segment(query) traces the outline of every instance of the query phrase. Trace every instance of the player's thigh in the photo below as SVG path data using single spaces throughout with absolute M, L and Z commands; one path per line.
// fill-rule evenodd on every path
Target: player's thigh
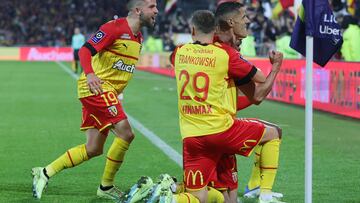
M 216 180 L 211 181 L 211 186 L 218 190 L 222 191 L 227 190 L 237 189 L 238 185 L 237 166 L 236 157 L 234 154 L 230 155 L 231 154 L 224 154 L 218 162 L 217 166 L 216 167 Z
M 210 181 L 216 180 L 216 167 L 219 160 L 222 154 L 217 152 L 207 145 L 207 136 L 203 136 L 199 137 L 191 137 L 183 139 L 183 149 L 184 171 L 184 179 L 185 187 L 187 191 L 197 191 L 207 187 Z
M 257 120 L 241 119 L 236 119 L 232 127 L 226 131 L 219 135 L 224 142 L 224 152 L 230 154 L 238 154 L 244 156 L 249 156 L 255 146 L 258 145 L 263 136 L 265 132 L 265 125 Z
M 125 120 L 122 120 L 113 125 L 113 131 L 115 135 L 130 143 L 134 138 L 134 134 L 132 129 L 127 119 L 123 119 Z

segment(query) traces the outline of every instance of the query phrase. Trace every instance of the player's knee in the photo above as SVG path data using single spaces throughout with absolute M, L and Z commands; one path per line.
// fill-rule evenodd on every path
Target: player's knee
M 123 135 L 124 135 L 127 141 L 130 142 L 135 138 L 135 136 L 134 132 L 130 129 L 130 130 L 125 131 Z
M 88 157 L 90 158 L 98 156 L 102 154 L 103 154 L 103 148 L 95 146 L 87 146 L 86 150 L 87 152 Z
M 278 139 L 279 138 L 279 134 L 278 130 L 274 127 L 266 127 L 266 131 L 261 141 L 261 145 L 262 144 L 266 142 L 274 139 Z

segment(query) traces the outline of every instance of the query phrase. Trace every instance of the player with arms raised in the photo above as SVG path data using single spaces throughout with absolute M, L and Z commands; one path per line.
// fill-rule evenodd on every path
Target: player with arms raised
M 143 26 L 153 27 L 155 22 L 155 18 L 158 12 L 157 7 L 156 0 L 129 0 L 127 5 L 129 10 L 128 17 L 110 21 L 102 25 L 98 31 L 91 37 L 79 51 L 80 61 L 84 71 L 78 81 L 78 96 L 82 104 L 82 121 L 81 130 L 85 131 L 87 142 L 67 150 L 64 154 L 45 167 L 37 167 L 32 169 L 33 181 L 33 197 L 40 199 L 43 191 L 50 178 L 64 169 L 76 166 L 90 159 L 103 153 L 103 147 L 109 131 L 111 128 L 116 136 L 107 154 L 107 158 L 104 171 L 100 185 L 97 191 L 97 195 L 104 198 L 117 199 L 121 196 L 121 192 L 114 186 L 114 177 L 124 159 L 125 154 L 131 142 L 135 138 L 119 100 L 116 96 L 121 93 L 132 77 L 138 60 L 141 49 L 142 37 L 140 30 Z
M 198 198 L 202 202 L 207 202 L 207 186 L 211 180 L 216 179 L 216 168 L 221 156 L 228 154 L 239 154 L 247 157 L 256 145 L 263 144 L 264 160 L 270 165 L 277 166 L 279 147 L 279 134 L 277 130 L 258 121 L 240 120 L 233 117 L 234 106 L 236 106 L 236 88 L 229 88 L 233 80 L 236 86 L 249 83 L 251 81 L 263 83 L 263 77 L 259 75 L 257 69 L 247 62 L 240 58 L 239 53 L 227 45 L 218 43 L 212 44 L 215 30 L 214 15 L 208 11 L 196 11 L 191 22 L 193 39 L 195 43 L 178 47 L 174 52 L 172 60 L 174 64 L 178 89 L 180 130 L 183 138 L 184 178 L 186 190 Z M 274 51 L 270 56 L 273 66 L 273 70 L 276 74 L 280 68 L 282 60 L 282 54 Z M 272 200 L 271 191 L 274 176 L 268 176 L 271 190 L 263 190 L 261 196 L 267 202 Z M 232 101 L 235 105 L 229 105 Z
M 218 31 L 215 38 L 216 41 L 227 43 L 238 50 L 242 40 L 247 36 L 246 24 L 250 22 L 246 16 L 246 8 L 241 3 L 235 2 L 226 2 L 219 5 L 215 12 L 215 16 L 218 26 Z M 236 202 L 237 196 L 237 182 L 234 181 L 234 174 L 237 174 L 236 169 L 236 159 L 233 155 L 223 156 L 217 168 L 219 180 L 214 187 L 222 191 L 227 202 Z M 276 72 L 272 71 L 268 76 L 263 83 L 255 83 L 252 81 L 246 84 L 239 85 L 238 88 L 248 96 L 240 95 L 237 99 L 237 110 L 240 110 L 252 104 L 259 104 L 266 98 L 272 87 L 276 77 Z M 267 181 L 270 179 L 265 178 L 261 181 L 260 176 L 267 177 L 269 173 L 273 177 L 276 173 L 276 167 L 264 165 L 266 163 L 261 163 L 262 145 L 258 145 L 255 149 L 255 160 L 252 174 L 246 189 L 244 196 L 254 198 L 260 195 L 261 182 L 263 183 L 263 187 L 270 189 Z M 281 138 L 282 130 L 276 125 L 265 121 L 257 120 L 268 126 L 276 128 Z M 271 192 L 275 198 L 280 198 L 284 195 L 280 193 Z

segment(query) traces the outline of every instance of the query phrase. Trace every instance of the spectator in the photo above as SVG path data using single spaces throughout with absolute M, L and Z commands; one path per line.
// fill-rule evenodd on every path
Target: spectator
M 345 16 L 342 22 L 342 28 L 346 30 L 344 31 L 343 36 L 343 44 L 341 48 L 341 52 L 343 57 L 344 57 L 345 61 L 360 61 L 360 37 L 359 39 L 360 33 L 360 28 L 356 19 L 351 16 Z

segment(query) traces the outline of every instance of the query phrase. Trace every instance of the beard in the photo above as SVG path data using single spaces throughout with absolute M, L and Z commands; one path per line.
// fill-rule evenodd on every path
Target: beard
M 145 16 L 142 11 L 140 14 L 140 23 L 142 27 L 144 26 L 149 28 L 153 28 L 155 23 L 153 21 L 152 23 L 152 18 L 150 17 Z

